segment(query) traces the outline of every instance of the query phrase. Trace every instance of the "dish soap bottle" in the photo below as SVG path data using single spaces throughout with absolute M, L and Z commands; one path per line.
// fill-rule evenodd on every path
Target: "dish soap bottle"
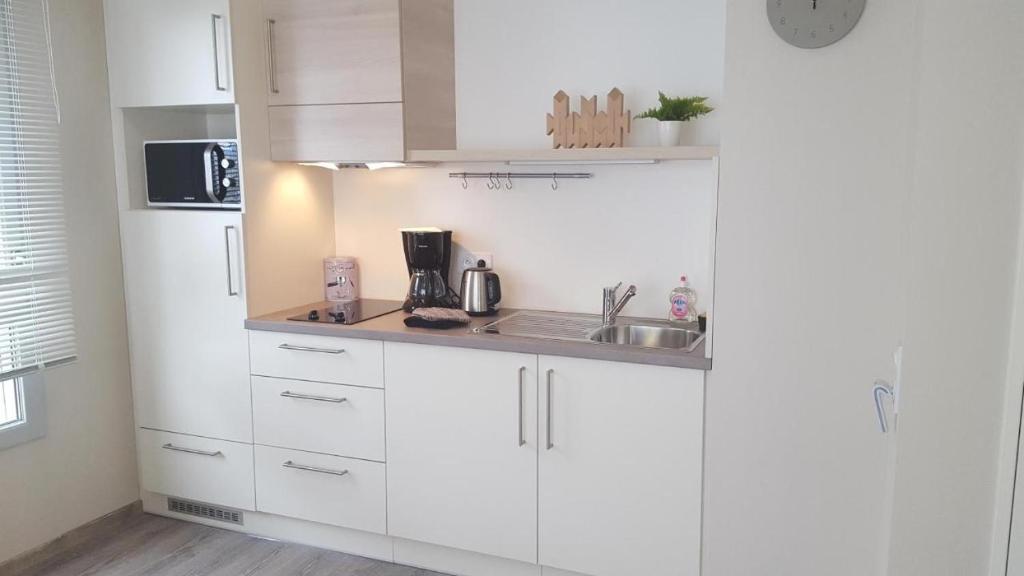
M 697 294 L 688 284 L 687 276 L 683 275 L 680 279 L 680 285 L 672 290 L 670 294 L 670 301 L 671 305 L 669 319 L 673 321 L 682 322 L 695 322 L 699 318 L 696 310 Z

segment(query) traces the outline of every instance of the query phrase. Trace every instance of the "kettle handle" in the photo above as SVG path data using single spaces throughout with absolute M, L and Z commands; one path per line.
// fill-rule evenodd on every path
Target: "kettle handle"
M 498 275 L 494 273 L 487 273 L 486 278 L 487 301 L 489 306 L 493 306 L 499 303 L 501 299 L 501 292 L 500 281 Z

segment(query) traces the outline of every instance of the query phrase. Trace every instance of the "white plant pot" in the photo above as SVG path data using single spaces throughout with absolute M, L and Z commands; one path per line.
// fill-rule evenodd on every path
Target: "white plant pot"
M 659 137 L 659 142 L 662 147 L 678 146 L 684 122 L 680 121 L 658 121 Z

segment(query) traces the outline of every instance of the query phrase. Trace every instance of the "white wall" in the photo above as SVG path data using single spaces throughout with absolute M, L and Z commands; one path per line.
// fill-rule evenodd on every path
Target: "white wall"
M 567 0 L 456 0 L 456 75 L 458 147 L 463 148 L 550 148 L 550 137 L 545 136 L 545 114 L 552 111 L 552 96 L 560 89 L 572 96 L 573 110 L 578 110 L 579 96 L 598 96 L 599 109 L 604 109 L 606 92 L 617 85 L 626 95 L 626 107 L 636 114 L 656 104 L 658 90 L 674 96 L 707 95 L 714 106 L 721 105 L 725 16 L 725 0 L 645 0 L 637 2 L 614 0 L 571 1 Z M 720 114 L 712 114 L 691 124 L 691 143 L 718 144 Z M 630 141 L 631 145 L 657 145 L 653 120 L 640 120 Z
M 501 275 L 505 306 L 599 312 L 602 287 L 621 281 L 638 285 L 639 294 L 625 311 L 627 315 L 666 316 L 669 292 L 687 272 L 699 294 L 708 294 L 711 214 L 718 177 L 710 161 L 633 166 L 569 166 L 547 167 L 475 165 L 371 173 L 341 172 L 334 177 L 337 253 L 360 258 L 364 296 L 402 298 L 409 282 L 397 228 L 408 226 L 439 226 L 455 230 L 455 241 L 470 249 L 494 254 L 496 271 Z M 586 2 L 456 0 L 456 81 L 459 148 L 550 148 L 544 121 L 555 92 L 561 88 L 574 96 L 574 108 L 580 95 L 598 95 L 603 110 L 605 93 L 616 85 L 626 93 L 626 105 L 636 113 L 655 103 L 658 89 L 674 94 L 703 94 L 720 104 L 725 2 L 657 0 L 626 4 L 609 0 Z M 556 193 L 547 181 L 515 181 L 513 191 L 488 191 L 484 181 L 475 181 L 463 192 L 460 181 L 447 179 L 448 171 L 587 171 L 596 174 L 591 181 L 562 181 Z M 694 122 L 690 143 L 718 143 L 718 113 Z M 656 145 L 651 121 L 638 121 L 632 145 Z
M 0 453 L 0 562 L 42 544 L 71 529 L 138 499 L 122 276 L 115 199 L 111 135 L 101 0 L 50 0 L 57 80 L 62 102 L 62 136 L 73 302 L 78 340 L 79 361 L 46 373 L 49 428 L 44 438 Z
M 722 162 L 716 289 L 715 366 L 708 380 L 704 574 L 870 575 L 986 574 L 989 559 L 1011 291 L 1015 267 L 1021 173 L 1021 6 L 1002 0 L 971 2 L 868 2 L 862 21 L 846 40 L 818 51 L 802 51 L 786 46 L 770 31 L 762 3 L 733 0 L 728 9 Z M 880 378 L 893 378 L 877 362 L 878 339 L 895 335 L 906 345 L 898 429 L 885 438 L 878 432 L 865 364 Z M 870 461 L 889 481 L 873 494 L 850 479 L 878 478 L 860 466 L 878 442 L 885 442 L 888 461 Z M 892 255 L 879 248 L 879 235 L 891 244 Z

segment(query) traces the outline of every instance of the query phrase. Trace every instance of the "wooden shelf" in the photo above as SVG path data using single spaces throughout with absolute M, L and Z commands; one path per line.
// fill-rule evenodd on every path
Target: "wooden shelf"
M 670 160 L 711 160 L 718 156 L 718 146 L 678 146 L 676 147 L 638 147 L 604 148 L 473 150 L 411 150 L 407 152 L 409 162 L 440 163 L 448 162 L 457 163 L 470 163 L 474 162 L 487 163 L 509 162 L 524 163 L 571 163 L 576 162 L 593 163 L 640 162 Z

